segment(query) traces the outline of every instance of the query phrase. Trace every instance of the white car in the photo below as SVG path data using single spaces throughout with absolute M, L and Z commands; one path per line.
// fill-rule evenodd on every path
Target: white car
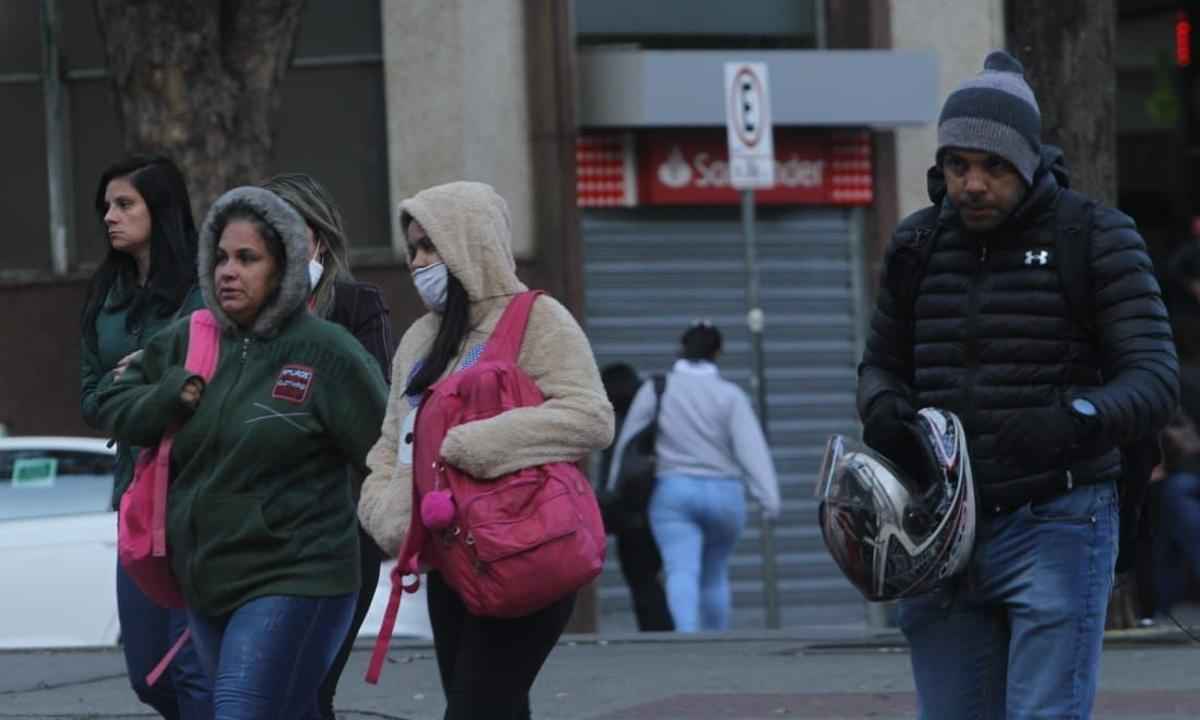
M 0 594 L 0 648 L 117 646 L 120 636 L 115 587 L 117 528 L 116 513 L 110 510 L 115 452 L 106 440 L 74 437 L 0 437 L 0 572 L 4 589 Z M 394 636 L 432 637 L 423 591 L 403 598 Z M 370 611 L 358 637 L 374 637 L 378 632 L 390 589 L 390 563 L 384 565 Z

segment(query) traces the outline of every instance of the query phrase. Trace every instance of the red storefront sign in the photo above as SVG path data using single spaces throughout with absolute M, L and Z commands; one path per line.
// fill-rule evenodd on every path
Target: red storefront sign
M 576 142 L 577 206 L 582 207 L 629 207 L 637 204 L 637 183 L 633 133 L 629 133 L 581 134 Z
M 758 204 L 870 205 L 873 198 L 870 136 L 864 131 L 813 132 L 777 127 L 774 132 L 776 164 L 776 184 L 772 189 L 755 191 Z M 638 135 L 638 201 L 646 205 L 733 205 L 740 203 L 740 194 L 730 186 L 725 136 L 722 130 L 652 130 Z
M 740 202 L 739 193 L 730 187 L 724 130 L 716 129 L 687 129 L 613 133 L 584 133 L 577 139 L 577 202 L 579 207 L 603 207 L 649 205 L 734 205 Z M 814 131 L 776 127 L 774 133 L 776 161 L 776 187 L 755 192 L 758 204 L 869 205 L 873 200 L 870 134 L 864 131 Z

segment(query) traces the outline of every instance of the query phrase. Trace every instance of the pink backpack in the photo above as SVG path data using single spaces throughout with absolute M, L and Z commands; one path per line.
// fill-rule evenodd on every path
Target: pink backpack
M 170 428 L 164 434 L 157 447 L 143 449 L 137 458 L 131 484 L 121 497 L 118 521 L 118 557 L 122 566 L 141 591 L 154 603 L 164 608 L 182 608 L 185 604 L 181 590 L 171 570 L 166 547 L 166 523 L 168 486 L 170 478 L 170 459 L 175 428 Z M 219 325 L 209 310 L 197 310 L 190 317 L 188 346 L 185 368 L 209 381 L 215 372 L 219 351 Z M 186 630 L 175 645 L 146 679 L 152 686 L 191 634 Z
M 412 520 L 392 575 L 392 592 L 366 680 L 375 684 L 387 652 L 402 592 L 416 592 L 420 578 L 404 585 L 404 577 L 417 575 L 418 567 L 427 566 L 439 571 L 473 615 L 506 618 L 526 616 L 585 586 L 601 572 L 605 555 L 605 535 L 596 498 L 586 477 L 574 463 L 560 462 L 522 469 L 494 480 L 478 480 L 442 461 L 438 453 L 447 431 L 460 424 L 489 418 L 512 409 L 540 405 L 545 399 L 534 381 L 516 364 L 531 308 L 541 291 L 530 291 L 513 297 L 476 364 L 443 379 L 430 388 L 418 412 L 415 427 Z

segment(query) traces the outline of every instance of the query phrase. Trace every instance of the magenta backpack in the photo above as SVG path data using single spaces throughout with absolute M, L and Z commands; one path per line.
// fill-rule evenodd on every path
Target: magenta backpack
M 181 589 L 171 570 L 166 548 L 166 523 L 168 486 L 170 478 L 170 459 L 175 428 L 170 428 L 164 434 L 157 447 L 143 449 L 137 458 L 131 483 L 120 499 L 118 522 L 118 556 L 122 567 L 143 593 L 155 604 L 167 608 L 182 608 L 185 604 Z M 185 368 L 209 381 L 215 371 L 219 353 L 219 325 L 210 310 L 198 310 L 191 314 Z M 176 644 L 146 679 L 152 685 L 190 635 L 186 630 Z
M 560 462 L 522 469 L 492 480 L 478 480 L 443 461 L 438 453 L 446 433 L 457 425 L 490 418 L 515 408 L 537 406 L 545 400 L 536 383 L 516 364 L 531 308 L 541 291 L 529 291 L 513 297 L 475 365 L 445 377 L 428 390 L 416 417 L 413 462 L 413 511 L 409 529 L 392 575 L 392 593 L 366 679 L 375 684 L 387 651 L 401 595 L 419 589 L 419 579 L 404 585 L 404 577 L 416 575 L 420 566 L 437 570 L 475 616 L 518 618 L 536 612 L 586 585 L 600 573 L 605 558 L 606 539 L 596 498 L 586 477 L 575 463 Z

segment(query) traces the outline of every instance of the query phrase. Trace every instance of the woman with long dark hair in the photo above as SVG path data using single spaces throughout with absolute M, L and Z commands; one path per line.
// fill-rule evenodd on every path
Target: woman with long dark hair
M 87 424 L 103 429 L 98 416 L 98 397 L 156 332 L 174 319 L 204 305 L 196 284 L 197 235 L 185 180 L 176 165 L 164 157 L 131 157 L 108 167 L 100 177 L 93 205 L 104 230 L 108 252 L 91 279 L 81 317 L 81 411 Z M 144 679 L 187 626 L 184 611 L 159 608 L 147 598 L 117 564 L 117 594 L 123 646 L 130 681 L 139 698 L 169 720 L 210 720 L 212 711 L 208 681 L 193 651 L 187 646 L 176 656 L 169 671 L 151 688 Z M 122 441 L 118 445 L 112 506 L 114 511 L 130 481 L 138 448 Z
M 309 242 L 310 310 L 318 316 L 343 326 L 356 338 L 378 363 L 385 379 L 389 378 L 391 361 L 395 348 L 389 310 L 378 288 L 371 284 L 355 281 L 350 271 L 346 235 L 340 211 L 329 192 L 313 177 L 301 173 L 283 173 L 275 176 L 262 185 L 293 207 L 304 219 Z M 347 636 L 318 693 L 318 706 L 322 720 L 335 720 L 333 701 L 337 686 L 360 628 L 368 612 L 377 587 L 384 554 L 367 533 L 359 528 L 359 543 L 362 574 L 357 602 Z

